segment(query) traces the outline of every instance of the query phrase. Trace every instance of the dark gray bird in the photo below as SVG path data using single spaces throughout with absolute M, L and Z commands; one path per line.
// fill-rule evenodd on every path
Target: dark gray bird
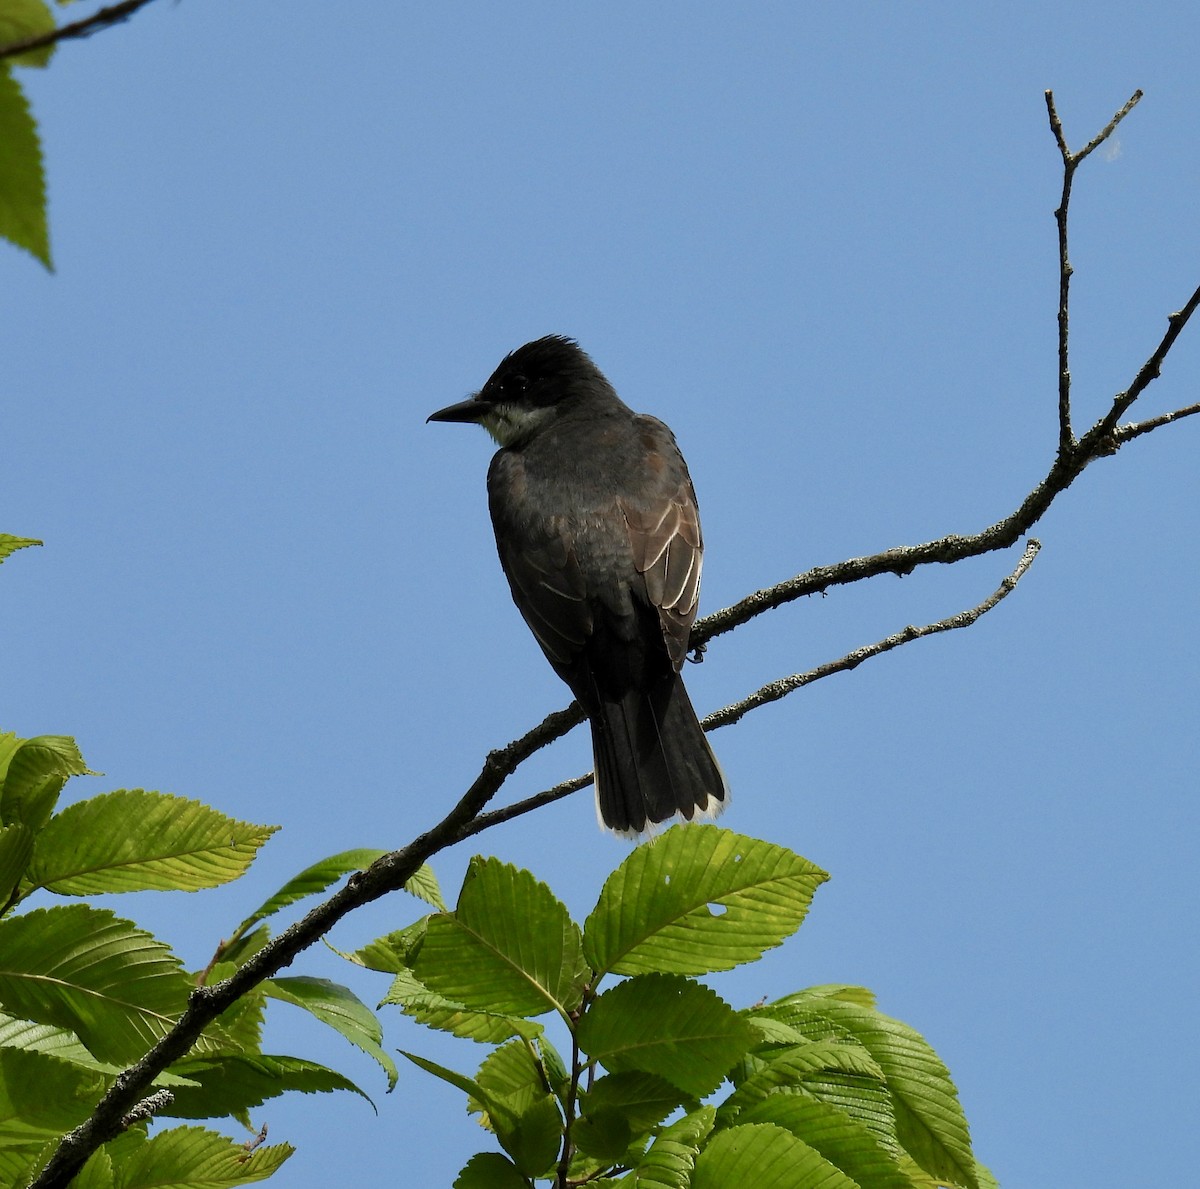
M 517 606 L 554 669 L 567 684 L 590 720 L 598 814 L 605 827 L 630 837 L 674 816 L 717 815 L 729 799 L 728 787 L 679 677 L 697 610 L 703 545 L 695 496 L 687 468 L 668 426 L 649 416 L 632 413 L 592 361 L 571 338 L 548 335 L 508 354 L 477 395 L 433 414 L 428 420 L 482 424 L 500 445 L 488 471 L 489 503 L 500 560 Z

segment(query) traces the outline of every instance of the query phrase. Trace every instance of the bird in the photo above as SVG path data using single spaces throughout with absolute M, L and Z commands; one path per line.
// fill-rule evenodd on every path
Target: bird
M 487 474 L 488 499 L 499 559 L 516 605 L 552 667 L 567 685 L 590 722 L 598 821 L 607 830 L 635 840 L 669 819 L 715 818 L 729 802 L 729 786 L 692 706 L 680 674 L 698 604 L 704 542 L 690 474 L 670 429 L 655 417 L 634 413 L 574 339 L 550 334 L 509 352 L 477 394 L 433 413 L 428 421 L 479 424 L 499 443 Z

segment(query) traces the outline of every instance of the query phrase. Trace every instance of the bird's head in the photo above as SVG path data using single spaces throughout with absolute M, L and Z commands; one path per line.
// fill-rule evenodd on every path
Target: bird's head
M 470 398 L 433 413 L 427 421 L 476 423 L 482 425 L 501 446 L 517 445 L 531 437 L 565 410 L 591 398 L 616 398 L 610 386 L 588 355 L 569 337 L 550 335 L 528 343 L 507 355 L 479 392 Z

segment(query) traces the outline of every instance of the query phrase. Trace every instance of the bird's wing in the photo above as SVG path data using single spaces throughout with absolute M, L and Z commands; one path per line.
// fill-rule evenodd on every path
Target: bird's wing
M 631 494 L 618 500 L 628 525 L 634 565 L 643 576 L 649 601 L 658 608 L 662 631 L 672 663 L 678 670 L 686 656 L 690 627 L 697 614 L 702 565 L 703 543 L 695 494 L 685 464 L 667 427 L 651 418 L 643 417 L 643 440 L 649 448 L 654 480 L 635 496 Z
M 519 547 L 512 547 L 498 535 L 500 558 L 518 608 L 549 659 L 556 665 L 565 666 L 571 663 L 591 633 L 593 621 L 586 583 L 566 533 L 552 520 L 531 540 L 529 525 Z

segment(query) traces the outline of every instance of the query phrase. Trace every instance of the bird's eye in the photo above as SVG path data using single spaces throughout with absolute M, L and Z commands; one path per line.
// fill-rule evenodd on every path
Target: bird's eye
M 517 374 L 506 377 L 503 383 L 503 390 L 507 396 L 516 396 L 525 392 L 528 387 L 528 380 L 526 376 L 522 374 Z

